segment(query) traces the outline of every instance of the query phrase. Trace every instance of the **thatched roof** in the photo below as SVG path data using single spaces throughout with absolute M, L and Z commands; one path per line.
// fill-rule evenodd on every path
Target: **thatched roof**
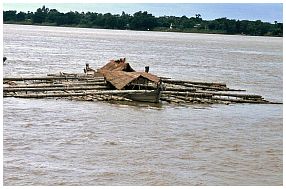
M 144 72 L 137 72 L 127 63 L 125 58 L 117 60 L 112 60 L 104 66 L 102 68 L 98 69 L 98 72 L 102 74 L 108 82 L 112 84 L 115 88 L 120 90 L 132 82 L 140 78 L 142 78 L 148 81 L 155 82 L 153 83 L 158 83 L 160 79 L 156 76 L 152 74 Z
M 115 71 L 104 71 L 103 74 L 106 80 L 112 84 L 115 88 L 120 90 L 132 82 L 141 77 L 149 81 L 151 81 L 155 83 L 158 83 L 160 79 L 156 76 L 152 74 L 144 72 L 133 72 Z
M 126 59 L 124 57 L 123 59 L 115 60 L 110 60 L 110 62 L 106 64 L 106 65 L 99 69 L 98 68 L 98 72 L 107 71 L 105 70 L 112 71 L 120 71 L 131 72 L 135 72 L 135 70 L 128 64 L 130 63 L 126 63 Z

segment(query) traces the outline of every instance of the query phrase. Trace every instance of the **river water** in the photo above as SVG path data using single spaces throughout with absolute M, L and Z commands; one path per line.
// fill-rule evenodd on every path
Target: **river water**
M 3 167 L 4 185 L 283 185 L 283 105 L 260 105 L 246 104 L 224 105 L 194 105 L 182 106 L 166 104 L 155 105 L 145 104 L 121 104 L 102 102 L 87 102 L 56 99 L 27 99 L 3 98 L 3 105 Z M 72 72 L 82 72 L 86 63 L 95 68 L 101 67 L 111 59 L 125 57 L 135 70 L 143 70 L 146 65 L 150 66 L 150 72 L 158 75 L 172 78 L 198 81 L 225 82 L 231 88 L 246 89 L 248 93 L 260 94 L 268 100 L 279 102 L 283 102 L 283 59 L 283 38 L 196 34 L 132 31 L 34 26 L 3 25 L 4 54 L 8 59 L 3 66 L 3 76 L 47 75 L 47 73 Z

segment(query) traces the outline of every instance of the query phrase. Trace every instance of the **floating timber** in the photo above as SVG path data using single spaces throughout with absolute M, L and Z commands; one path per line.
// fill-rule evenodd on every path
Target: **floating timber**
M 54 80 L 85 80 L 100 81 L 104 81 L 104 78 L 102 77 L 94 77 L 80 76 L 77 75 L 73 76 L 55 76 L 39 77 L 13 77 L 3 78 L 3 81 L 19 81 L 36 80 L 49 80 L 47 81 Z
M 125 59 L 119 59 L 121 60 L 111 61 L 106 65 L 96 71 L 90 68 L 87 63 L 84 74 L 78 73 L 69 73 L 49 74 L 45 76 L 13 77 L 3 77 L 3 97 L 28 98 L 68 98 L 74 100 L 96 101 L 100 100 L 113 101 L 137 101 L 157 103 L 162 102 L 182 104 L 206 103 L 211 104 L 220 103 L 224 104 L 237 103 L 246 103 L 271 104 L 276 103 L 265 100 L 261 95 L 253 94 L 246 94 L 244 89 L 229 89 L 225 83 L 176 80 L 169 78 L 158 77 L 155 75 L 144 72 L 137 72 L 127 63 Z
M 75 73 L 74 76 L 56 76 L 34 77 L 15 77 L 3 78 L 4 88 L 3 86 L 4 97 L 29 98 L 67 98 L 83 100 L 98 100 L 102 99 L 115 100 L 124 100 L 128 101 L 132 100 L 137 101 L 144 101 L 156 103 L 160 101 L 164 101 L 170 103 L 175 103 L 179 104 L 186 103 L 207 103 L 211 104 L 216 103 L 222 103 L 226 104 L 233 103 L 257 103 L 264 104 L 273 103 L 266 100 L 260 95 L 239 93 L 245 90 L 236 90 L 237 93 L 232 93 L 224 83 L 213 83 L 188 81 L 170 80 L 164 79 L 161 84 L 163 86 L 160 92 L 155 85 L 145 85 L 145 89 L 137 90 L 115 90 L 110 87 L 103 77 L 78 76 Z M 139 84 L 133 86 L 136 86 L 140 88 L 144 88 Z
M 43 94 L 45 93 L 37 94 L 33 93 L 29 94 L 18 94 L 12 95 L 12 97 L 27 98 L 37 98 L 56 97 L 63 97 L 78 96 L 97 95 L 123 95 L 121 96 L 128 95 L 126 96 L 133 94 L 142 94 L 142 95 L 146 94 L 150 94 L 154 92 L 155 91 L 139 90 L 107 90 L 103 91 L 96 91 L 90 92 L 66 93 L 65 92 L 53 93 L 47 94 L 49 93 Z M 4 94 L 4 97 L 8 97 L 10 96 L 6 94 L 6 95 Z
M 50 87 L 34 88 L 17 88 L 7 87 L 2 90 L 5 92 L 15 92 L 24 91 L 22 92 L 31 91 L 57 91 L 74 90 L 94 90 L 105 89 L 109 89 L 105 86 L 98 86 L 82 87 L 70 87 L 66 86 L 68 87 Z

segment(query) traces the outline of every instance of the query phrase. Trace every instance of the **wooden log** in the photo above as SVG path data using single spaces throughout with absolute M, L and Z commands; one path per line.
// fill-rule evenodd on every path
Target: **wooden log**
M 77 80 L 33 80 L 27 81 L 29 80 L 25 81 L 26 80 L 22 81 L 16 81 L 19 82 L 23 82 L 31 84 L 56 84 L 56 83 L 58 84 L 75 82 L 75 83 L 79 82 L 78 83 L 106 83 L 106 81 L 104 80 L 98 79 L 100 80 L 96 79 L 92 80 L 93 79 L 80 79 L 80 78 Z
M 83 92 L 77 93 L 63 93 L 45 94 L 5 94 L 4 92 L 4 97 L 10 97 L 27 98 L 37 98 L 56 97 L 68 97 L 77 96 L 96 95 L 115 95 L 134 94 L 140 94 L 148 92 L 154 92 L 154 90 L 107 90 L 103 91 L 93 91 L 87 92 L 81 93 Z
M 182 84 L 183 86 L 197 88 L 204 89 L 208 90 L 207 89 L 211 90 L 222 91 L 242 91 L 240 92 L 244 91 L 243 92 L 247 90 L 237 89 L 232 89 L 225 87 L 218 87 L 206 86 L 200 85 L 186 84 Z
M 184 96 L 196 97 L 201 98 L 208 98 L 212 97 L 212 94 L 197 93 L 189 92 L 172 91 L 161 91 L 161 95 L 169 95 Z
M 3 97 L 7 97 L 24 98 L 41 98 L 58 97 L 71 97 L 84 96 L 88 94 L 86 93 L 62 93 L 46 94 L 6 94 L 4 93 Z
M 84 83 L 61 83 L 49 84 L 43 83 L 45 84 L 32 84 L 22 85 L 24 84 L 18 85 L 11 85 L 6 88 L 35 88 L 52 87 L 64 87 L 81 86 L 91 86 L 102 85 L 106 85 L 106 83 L 104 82 L 86 82 Z
M 165 101 L 169 103 L 185 103 L 185 100 L 183 100 L 173 96 L 168 96 L 170 97 L 160 97 L 161 102 L 162 101 Z
M 186 101 L 189 101 L 195 97 L 191 97 L 187 96 L 189 97 L 183 96 L 172 95 L 171 97 L 175 98 Z
M 165 86 L 167 87 L 164 87 L 163 91 L 175 91 L 188 92 L 186 91 L 191 92 L 195 92 L 196 90 L 196 89 L 184 87 L 180 86 L 176 87 Z M 152 90 L 156 90 L 158 88 L 157 85 L 148 85 L 138 84 L 134 84 L 134 86 L 139 88 L 140 86 L 140 89 Z
M 194 96 L 194 97 L 179 96 L 175 96 L 175 98 L 182 100 L 183 100 L 187 103 L 204 103 L 213 104 L 213 100 L 210 98 L 202 98 Z
M 189 88 L 178 88 L 166 87 L 165 86 L 164 91 L 172 91 L 187 92 L 195 92 L 196 90 L 197 89 Z
M 165 101 L 169 103 L 173 102 L 172 101 L 171 98 L 167 97 L 165 97 L 161 96 L 160 99 L 160 100 Z
M 34 88 L 18 88 L 8 87 L 4 87 L 3 90 L 5 92 L 17 92 L 24 91 L 22 92 L 31 91 L 35 91 L 39 92 L 46 91 L 59 91 L 76 90 L 94 90 L 105 89 L 109 89 L 105 86 L 95 86 L 83 87 L 79 86 L 81 87 L 50 87 Z
M 66 76 L 75 77 L 82 77 L 86 76 L 86 74 L 72 73 L 64 73 L 62 72 L 58 74 L 47 74 L 47 76 L 58 77 L 68 77 Z
M 91 74 L 85 73 L 66 73 L 62 72 L 54 74 L 47 74 L 47 76 L 58 76 L 63 77 L 70 76 L 85 77 L 103 77 L 103 75 L 101 73 L 92 71 Z
M 224 83 L 209 82 L 205 82 L 191 81 L 180 80 L 176 80 L 162 79 L 162 82 L 166 83 L 181 84 L 187 83 L 192 84 L 199 85 L 214 86 L 226 87 L 226 84 Z
M 207 89 L 215 90 L 220 91 L 224 91 L 229 90 L 229 88 L 222 86 L 224 87 L 217 87 L 207 86 L 194 84 L 182 83 L 181 85 L 188 87 L 196 88 Z
M 227 96 L 234 97 L 247 98 L 245 99 L 251 98 L 258 99 L 262 99 L 262 96 L 260 95 L 244 94 L 227 93 L 219 92 L 202 91 L 197 90 L 199 91 L 195 91 L 198 93 L 211 94 L 215 96 Z
M 95 77 L 91 78 L 78 78 L 79 81 L 92 82 L 101 82 L 105 81 L 105 79 L 100 77 L 99 78 Z
M 178 96 L 170 95 L 172 96 L 165 97 L 161 97 L 161 100 L 166 101 L 170 103 L 174 102 L 175 103 L 181 103 L 179 104 L 188 103 L 201 103 L 199 104 L 204 103 L 213 104 L 213 101 L 209 98 L 200 98 L 192 97 Z
M 226 101 L 228 101 L 238 103 L 251 103 L 264 104 L 268 104 L 271 102 L 262 99 L 258 100 L 242 99 L 234 99 L 228 98 L 216 97 L 212 97 L 213 100 Z
M 274 102 L 268 101 L 267 105 L 268 104 L 283 104 L 283 102 Z
M 18 81 L 35 80 L 71 80 L 73 79 L 80 80 L 78 79 L 83 80 L 87 80 L 91 79 L 93 81 L 104 81 L 104 78 L 102 77 L 86 77 L 88 76 L 84 77 L 70 76 L 65 77 L 59 76 L 46 76 L 48 77 L 42 76 L 44 77 L 7 77 L 3 78 L 3 81 Z
M 186 101 L 181 99 L 177 98 L 179 96 L 173 97 L 175 96 L 164 97 L 163 95 L 160 99 L 161 101 L 165 101 L 169 103 L 174 103 L 178 104 L 182 103 L 186 103 Z

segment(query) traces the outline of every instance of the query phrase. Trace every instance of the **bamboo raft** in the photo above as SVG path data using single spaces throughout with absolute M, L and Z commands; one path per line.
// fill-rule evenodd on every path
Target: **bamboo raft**
M 114 90 L 109 86 L 104 77 L 98 77 L 85 74 L 48 74 L 47 76 L 39 77 L 7 77 L 3 78 L 3 91 L 4 97 L 29 98 L 66 98 L 74 100 L 95 101 L 144 101 L 141 97 L 147 96 L 154 93 L 154 91 L 158 90 L 158 86 L 150 85 L 146 85 L 142 88 L 134 90 Z M 251 94 L 244 94 L 245 90 L 228 88 L 225 83 L 217 83 L 192 81 L 174 80 L 173 79 L 161 78 L 161 87 L 159 92 L 158 101 L 170 103 L 183 104 L 205 103 L 210 104 L 223 103 L 221 104 L 240 103 L 273 104 L 282 104 L 265 100 L 261 95 Z

